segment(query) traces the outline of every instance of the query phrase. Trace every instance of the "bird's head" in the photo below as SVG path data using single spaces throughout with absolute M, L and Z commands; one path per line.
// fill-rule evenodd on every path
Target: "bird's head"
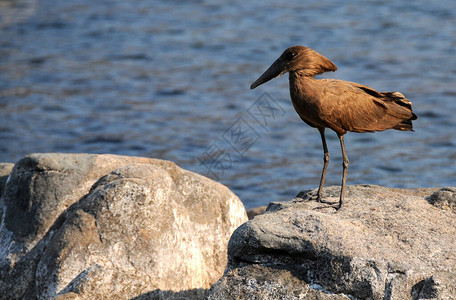
M 252 89 L 274 78 L 278 77 L 287 72 L 294 72 L 301 71 L 304 76 L 314 76 L 329 71 L 336 71 L 338 67 L 327 58 L 309 48 L 302 46 L 293 46 L 286 49 L 282 54 L 250 87 Z

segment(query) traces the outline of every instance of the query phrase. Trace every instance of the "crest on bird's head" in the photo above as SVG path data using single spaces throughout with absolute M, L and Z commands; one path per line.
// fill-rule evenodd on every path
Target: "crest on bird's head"
M 306 71 L 310 75 L 317 75 L 325 72 L 332 71 L 336 71 L 337 69 L 336 65 L 332 61 L 315 51 L 307 47 L 301 46 L 293 46 L 286 49 L 279 58 L 283 60 L 288 62 L 287 68 L 289 72 L 301 70 Z

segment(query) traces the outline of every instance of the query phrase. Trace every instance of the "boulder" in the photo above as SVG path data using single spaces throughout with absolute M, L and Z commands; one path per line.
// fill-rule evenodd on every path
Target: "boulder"
M 247 210 L 247 215 L 249 219 L 250 220 L 254 218 L 256 216 L 264 213 L 267 207 L 265 206 L 258 206 L 260 207 L 255 207 Z
M 0 163 L 0 198 L 3 194 L 5 185 L 8 177 L 13 168 L 14 164 L 10 163 Z
M 0 224 L 2 219 L 3 213 L 3 206 L 1 203 L 1 196 L 3 195 L 4 189 L 5 186 L 10 173 L 13 168 L 14 164 L 10 163 L 0 163 Z
M 433 205 L 426 200 L 441 198 L 450 199 L 452 189 L 396 189 L 367 185 L 347 187 L 346 200 L 341 210 L 337 212 L 328 205 L 313 201 L 316 190 L 302 192 L 302 198 L 296 198 L 289 202 L 274 202 L 269 205 L 265 213 L 242 225 L 233 234 L 229 243 L 227 268 L 223 277 L 210 290 L 208 299 L 263 299 L 263 295 L 273 295 L 271 299 L 425 299 L 454 299 L 456 292 L 456 216 L 454 212 Z M 324 190 L 323 199 L 337 203 L 339 187 L 329 187 Z
M 209 287 L 221 276 L 226 265 L 228 240 L 234 229 L 247 220 L 245 209 L 239 199 L 224 186 L 200 175 L 181 169 L 172 162 L 154 159 L 109 155 L 73 154 L 32 154 L 19 161 L 13 169 L 1 203 L 5 212 L 0 231 L 0 298 L 11 299 L 53 299 L 85 299 L 118 298 L 159 299 L 164 295 L 195 299 L 204 297 Z
M 132 164 L 157 162 L 154 159 L 112 155 L 78 154 L 46 153 L 28 155 L 16 163 L 10 175 L 9 182 L 5 188 L 3 200 L 8 212 L 4 217 L 5 229 L 12 233 L 14 245 L 10 252 L 11 257 L 17 251 L 18 258 L 33 247 L 44 235 L 60 214 L 71 205 L 76 202 L 89 191 L 90 187 L 101 177 L 120 167 Z M 0 266 L 2 263 L 2 257 L 0 257 Z
M 428 199 L 429 203 L 430 203 L 435 206 L 443 209 L 451 211 L 456 214 L 456 187 L 446 187 L 448 188 L 443 188 L 437 191 L 431 195 Z

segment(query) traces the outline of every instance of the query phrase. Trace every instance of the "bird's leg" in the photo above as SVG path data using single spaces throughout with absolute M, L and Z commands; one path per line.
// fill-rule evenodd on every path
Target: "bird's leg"
M 325 128 L 323 127 L 324 128 L 319 128 L 319 130 L 321 137 L 323 147 L 324 155 L 324 164 L 321 176 L 319 187 L 317 194 L 317 198 L 316 200 L 317 202 L 321 202 L 322 192 L 326 174 L 326 172 L 329 162 L 330 155 L 328 150 L 326 141 L 325 136 Z
M 339 204 L 337 208 L 335 209 L 339 210 L 341 208 L 343 200 L 344 200 L 344 191 L 346 182 L 346 178 L 349 164 L 349 161 L 346 152 L 344 142 L 344 135 L 338 135 L 338 139 L 339 137 L 341 147 L 343 159 L 343 172 L 341 189 L 340 194 Z

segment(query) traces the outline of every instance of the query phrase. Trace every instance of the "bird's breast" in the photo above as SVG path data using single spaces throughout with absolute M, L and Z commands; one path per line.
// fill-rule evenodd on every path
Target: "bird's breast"
M 298 114 L 306 123 L 311 124 L 315 127 L 327 127 L 326 122 L 320 118 L 321 114 L 320 110 L 321 107 L 318 102 L 318 99 L 301 95 L 297 95 L 292 93 L 291 96 L 292 103 L 294 108 Z

